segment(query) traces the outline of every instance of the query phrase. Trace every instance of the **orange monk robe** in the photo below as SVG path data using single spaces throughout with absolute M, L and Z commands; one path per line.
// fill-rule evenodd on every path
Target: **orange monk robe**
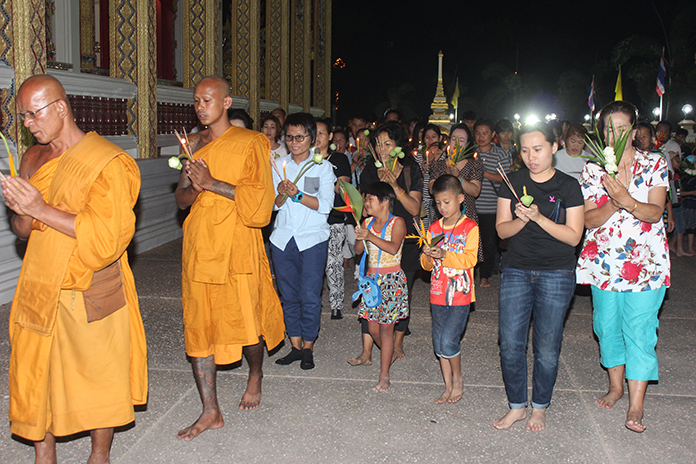
M 284 326 L 282 308 L 273 286 L 268 260 L 264 249 L 261 228 L 269 223 L 275 196 L 272 181 L 269 140 L 262 134 L 233 126 L 221 136 L 194 153 L 194 159 L 202 158 L 209 167 L 212 177 L 236 186 L 234 201 L 211 192 L 203 192 L 198 195 L 183 226 L 184 232 L 182 268 L 182 297 L 186 353 L 192 357 L 208 357 L 213 354 L 216 364 L 231 364 L 242 358 L 242 347 L 257 344 L 261 335 L 270 351 L 284 339 Z
M 94 133 L 90 133 L 58 158 L 45 163 L 29 181 L 39 189 L 48 204 L 76 214 L 74 239 L 34 221 L 10 317 L 10 336 L 12 351 L 10 362 L 10 401 L 9 416 L 12 432 L 32 441 L 43 440 L 47 431 L 58 437 L 88 430 L 126 425 L 134 420 L 133 404 L 145 404 L 147 395 L 147 373 L 145 336 L 132 274 L 125 251 L 135 231 L 134 205 L 140 188 L 139 170 L 133 159 L 119 148 Z M 120 259 L 127 306 L 101 320 L 88 324 L 82 294 L 90 286 L 93 273 Z

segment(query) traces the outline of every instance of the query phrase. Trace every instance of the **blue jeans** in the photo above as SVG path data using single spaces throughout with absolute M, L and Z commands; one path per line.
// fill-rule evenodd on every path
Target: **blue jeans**
M 562 339 L 564 319 L 575 288 L 575 269 L 545 270 L 537 271 L 507 267 L 502 270 L 499 303 L 499 333 L 502 371 L 510 408 L 520 409 L 526 406 L 528 401 L 527 384 L 527 358 L 526 353 L 530 322 L 533 318 L 533 344 L 534 360 L 532 406 L 537 409 L 544 409 L 549 405 L 558 370 L 558 362 Z
M 466 326 L 469 313 L 470 305 L 456 306 L 444 306 L 431 304 L 432 320 L 432 328 L 433 346 L 436 356 L 444 358 L 452 358 L 460 354 L 461 350 L 460 345 L 460 338 Z
M 290 337 L 301 337 L 306 341 L 315 341 L 319 332 L 321 308 L 321 291 L 323 284 L 323 278 L 328 252 L 328 240 L 300 252 L 293 238 L 291 239 L 283 251 L 274 245 L 271 246 L 277 286 L 280 294 L 287 334 Z

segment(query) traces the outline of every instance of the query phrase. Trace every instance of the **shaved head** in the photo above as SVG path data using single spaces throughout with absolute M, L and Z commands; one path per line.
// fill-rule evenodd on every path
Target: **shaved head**
M 67 95 L 61 83 L 54 77 L 47 74 L 38 74 L 30 77 L 23 82 L 18 91 L 18 95 L 22 95 L 26 93 L 33 94 L 36 92 L 41 92 L 46 99 L 50 101 L 55 100 L 62 100 L 68 103 Z
M 219 93 L 221 98 L 229 97 L 231 96 L 229 84 L 226 80 L 218 76 L 207 76 L 200 81 L 196 86 L 197 89 L 200 86 L 211 86 L 215 88 Z

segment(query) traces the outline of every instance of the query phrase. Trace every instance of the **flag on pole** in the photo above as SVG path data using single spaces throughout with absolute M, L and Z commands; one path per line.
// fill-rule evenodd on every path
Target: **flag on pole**
M 593 76 L 590 93 L 588 100 L 588 105 L 593 113 L 595 110 L 595 95 L 594 78 L 594 74 Z
M 458 102 L 460 95 L 460 93 L 458 81 L 458 76 L 456 80 L 454 92 L 451 100 L 451 104 L 454 109 L 458 109 Z
M 665 93 L 665 85 L 666 69 L 664 57 L 664 48 L 663 48 L 659 66 L 657 79 L 656 90 L 658 96 L 662 97 Z
M 615 101 L 623 101 L 622 82 L 621 67 L 619 67 L 619 71 L 615 88 Z

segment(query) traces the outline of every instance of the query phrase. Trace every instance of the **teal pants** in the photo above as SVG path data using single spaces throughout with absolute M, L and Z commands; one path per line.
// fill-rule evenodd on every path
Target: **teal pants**
M 625 365 L 625 374 L 627 379 L 643 381 L 658 380 L 658 363 L 655 347 L 657 342 L 658 312 L 664 298 L 666 286 L 653 290 L 634 292 L 618 292 L 601 290 L 593 284 L 592 288 L 593 306 L 593 327 L 600 344 L 601 364 L 607 368 Z

